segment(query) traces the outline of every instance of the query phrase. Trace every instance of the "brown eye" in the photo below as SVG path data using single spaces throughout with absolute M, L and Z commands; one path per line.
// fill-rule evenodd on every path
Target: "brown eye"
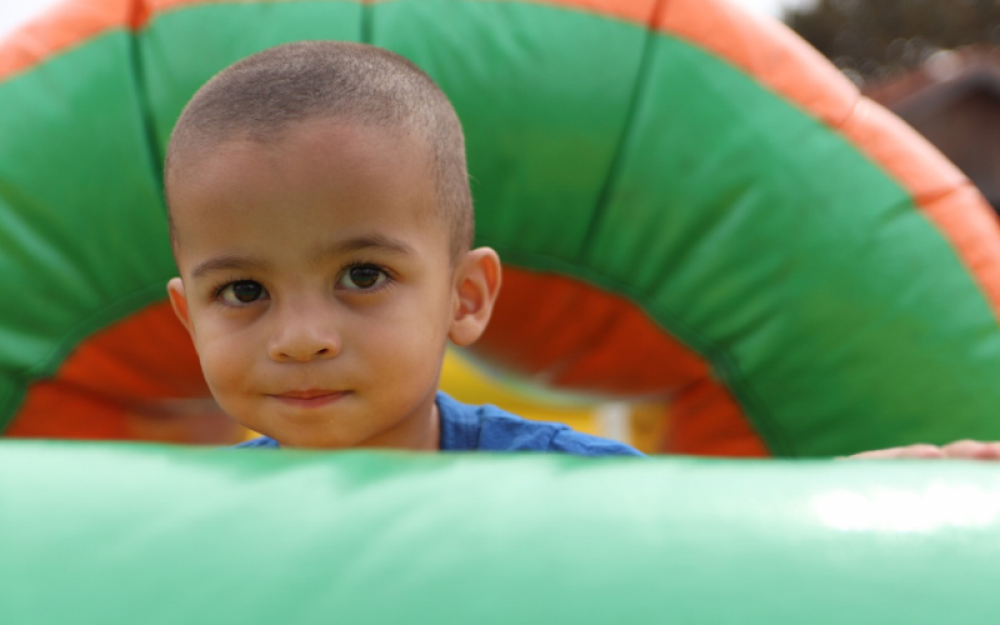
M 384 271 L 373 265 L 359 265 L 348 268 L 344 273 L 338 282 L 339 287 L 352 290 L 363 290 L 370 289 L 377 286 L 385 281 L 386 275 Z
M 221 296 L 224 301 L 231 304 L 247 304 L 261 299 L 266 295 L 266 291 L 262 285 L 254 281 L 244 280 L 231 283 L 221 291 Z

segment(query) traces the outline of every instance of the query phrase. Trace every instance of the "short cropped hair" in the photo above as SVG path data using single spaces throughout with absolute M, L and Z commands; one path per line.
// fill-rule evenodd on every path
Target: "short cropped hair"
M 165 160 L 166 191 L 169 215 L 169 180 L 172 169 L 186 151 L 242 137 L 264 143 L 277 139 L 294 124 L 315 119 L 327 118 L 380 127 L 398 127 L 416 130 L 431 148 L 438 210 L 450 228 L 450 250 L 453 260 L 472 246 L 474 224 L 465 153 L 464 138 L 459 120 L 447 97 L 427 74 L 400 55 L 369 45 L 348 42 L 312 41 L 279 45 L 248 57 L 219 72 L 196 93 L 183 111 L 173 131 Z M 171 219 L 171 240 L 176 245 L 176 236 Z

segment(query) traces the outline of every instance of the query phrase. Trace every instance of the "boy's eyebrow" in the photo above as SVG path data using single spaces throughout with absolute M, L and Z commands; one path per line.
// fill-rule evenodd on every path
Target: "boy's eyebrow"
M 373 248 L 401 254 L 416 254 L 414 248 L 403 241 L 380 235 L 371 235 L 339 241 L 324 247 L 314 256 L 314 260 L 319 261 L 327 257 Z M 267 265 L 259 260 L 248 257 L 232 255 L 224 255 L 209 259 L 197 265 L 192 271 L 192 278 L 199 278 L 209 273 L 222 270 L 263 271 L 267 270 Z
M 192 277 L 197 278 L 201 277 L 209 273 L 222 270 L 262 271 L 266 269 L 266 264 L 258 260 L 252 258 L 232 255 L 224 255 L 218 257 L 212 258 L 197 265 L 192 271 Z
M 393 252 L 401 254 L 416 254 L 414 248 L 405 242 L 397 239 L 376 234 L 376 235 L 363 236 L 336 242 L 324 247 L 314 256 L 315 261 L 328 257 L 373 248 L 377 248 L 383 251 Z

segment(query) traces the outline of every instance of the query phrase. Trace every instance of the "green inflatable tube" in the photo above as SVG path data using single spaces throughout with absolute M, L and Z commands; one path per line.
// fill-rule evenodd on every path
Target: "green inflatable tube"
M 1000 475 L 992 465 L 955 462 L 718 461 L 670 458 L 589 460 L 563 456 L 502 456 L 445 454 L 260 452 L 7 441 L 0 444 L 0 605 L 5 625 L 88 623 L 111 625 L 186 623 L 238 624 L 425 623 L 434 625 L 655 623 L 773 625 L 993 623 L 1000 572 Z

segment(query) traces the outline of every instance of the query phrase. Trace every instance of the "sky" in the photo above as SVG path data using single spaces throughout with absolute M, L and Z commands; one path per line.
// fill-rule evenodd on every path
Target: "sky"
M 64 0 L 0 0 L 0 39 L 16 27 Z M 799 5 L 810 0 L 731 0 L 746 7 L 755 12 L 773 15 L 778 15 L 783 6 L 790 6 Z

